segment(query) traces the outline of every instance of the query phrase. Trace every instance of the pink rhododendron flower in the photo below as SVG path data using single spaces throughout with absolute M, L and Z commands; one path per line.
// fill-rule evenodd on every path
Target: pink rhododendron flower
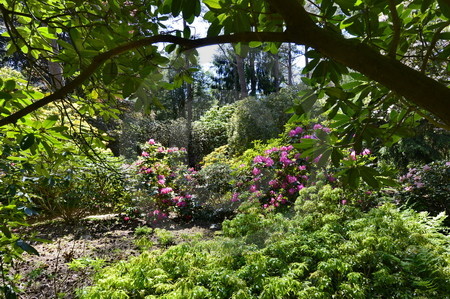
M 322 131 L 326 133 L 330 133 L 331 131 L 331 129 L 327 127 L 323 127 L 322 130 Z
M 184 207 L 188 204 L 184 201 L 180 201 L 175 205 L 178 207 Z
M 148 157 L 149 155 L 149 153 L 145 151 L 143 151 L 141 155 L 143 157 Z
M 361 154 L 361 155 L 365 156 L 363 155 L 370 155 L 371 153 L 371 151 L 370 150 L 366 148 L 366 149 L 363 150 Z
M 161 194 L 167 194 L 173 191 L 174 190 L 170 187 L 164 187 L 166 188 L 162 188 L 160 191 Z
M 130 219 L 130 217 L 126 216 L 122 219 L 125 221 L 129 221 Z
M 251 191 L 249 192 L 256 192 L 257 190 L 257 186 L 255 185 L 251 185 L 249 190 Z
M 149 139 L 148 142 L 148 144 L 153 145 L 157 144 L 156 143 L 154 139 Z
M 355 161 L 356 159 L 356 152 L 355 151 L 351 151 L 350 155 L 350 159 Z
M 300 170 L 306 170 L 306 166 L 304 165 L 302 165 L 297 168 Z
M 341 203 L 342 205 L 346 205 L 347 204 L 347 200 L 342 200 Z
M 165 176 L 163 175 L 158 175 L 157 178 L 160 179 L 165 179 Z
M 415 185 L 417 188 L 421 188 L 425 186 L 425 184 L 421 182 L 416 182 Z
M 165 180 L 161 179 L 157 181 L 159 183 L 157 184 L 164 185 L 165 184 Z
M 423 168 L 424 171 L 427 171 L 431 169 L 432 168 L 428 165 L 424 165 Z

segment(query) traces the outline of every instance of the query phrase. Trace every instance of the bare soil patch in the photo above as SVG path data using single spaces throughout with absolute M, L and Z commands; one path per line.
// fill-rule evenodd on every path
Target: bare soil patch
M 75 298 L 75 290 L 92 284 L 92 276 L 95 271 L 93 266 L 98 260 L 103 267 L 118 261 L 137 255 L 141 252 L 137 239 L 148 238 L 154 248 L 168 246 L 159 244 L 157 238 L 154 234 L 146 235 L 138 235 L 135 232 L 137 228 L 145 224 L 139 221 L 126 221 L 113 215 L 101 215 L 84 219 L 75 224 L 68 224 L 62 221 L 49 221 L 45 223 L 35 224 L 26 229 L 38 233 L 38 237 L 49 240 L 49 243 L 37 243 L 32 245 L 40 252 L 40 256 L 24 254 L 23 261 L 16 263 L 13 272 L 21 276 L 19 287 L 24 291 L 18 295 L 22 298 Z M 181 223 L 170 219 L 147 227 L 165 229 L 171 232 L 174 237 L 174 244 L 185 242 L 191 236 L 206 239 L 212 238 L 218 226 L 207 222 Z M 88 266 L 75 269 L 68 265 L 84 264 Z

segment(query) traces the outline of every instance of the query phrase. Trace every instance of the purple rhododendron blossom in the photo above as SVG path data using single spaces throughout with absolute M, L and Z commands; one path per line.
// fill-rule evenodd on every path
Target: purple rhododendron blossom
M 314 135 L 305 135 L 301 138 L 304 139 L 316 139 L 318 138 Z
M 233 193 L 232 198 L 231 196 L 231 201 L 234 202 L 239 201 L 239 195 L 241 194 L 237 193 Z
M 270 182 L 268 183 L 271 187 L 276 188 L 280 185 L 279 184 L 277 180 L 270 180 L 272 181 L 268 181 Z
M 313 126 L 313 130 L 318 130 L 323 128 L 324 127 L 320 124 L 316 124 Z
M 424 165 L 423 168 L 424 171 L 427 171 L 431 169 L 432 168 L 428 165 Z
M 290 195 L 291 193 L 291 195 L 297 192 L 297 189 L 295 188 L 290 188 L 288 191 Z
M 253 167 L 252 173 L 255 177 L 256 176 L 260 174 L 261 174 L 261 170 L 255 167 L 254 169 Z
M 253 160 L 254 163 L 262 163 L 264 158 L 265 157 L 258 155 L 260 156 L 256 156 Z
M 299 127 L 296 127 L 296 128 L 290 131 L 289 134 L 290 137 L 294 137 L 303 132 L 303 128 Z
M 272 159 L 269 157 L 267 157 L 264 162 L 265 162 L 267 167 L 270 167 L 274 165 L 274 163 L 273 159 Z
M 292 183 L 297 182 L 297 177 L 291 175 L 287 175 L 286 179 L 287 179 L 288 182 L 292 184 Z
M 288 158 L 288 153 L 285 151 L 283 151 L 280 156 L 280 162 L 281 162 L 285 165 L 289 165 L 293 163 L 293 161 Z
M 322 156 L 322 154 L 320 154 L 320 155 L 316 157 L 313 161 L 313 162 L 317 164 L 321 158 Z
M 256 192 L 257 190 L 257 186 L 255 185 L 251 185 L 249 190 L 251 191 L 249 192 Z

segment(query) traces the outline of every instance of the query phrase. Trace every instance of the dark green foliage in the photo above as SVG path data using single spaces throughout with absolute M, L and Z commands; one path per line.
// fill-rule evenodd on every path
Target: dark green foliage
M 413 130 L 415 131 L 414 136 L 403 138 L 397 143 L 390 147 L 384 148 L 381 152 L 381 157 L 393 164 L 400 170 L 406 172 L 410 164 L 425 164 L 440 160 L 450 159 L 450 133 L 445 130 L 437 128 L 429 124 L 423 124 Z
M 398 197 L 399 201 L 410 206 L 414 209 L 420 211 L 426 211 L 435 216 L 442 212 L 446 212 L 446 215 L 450 215 L 450 163 L 445 161 L 438 161 L 422 166 L 418 166 L 414 168 L 410 168 L 406 174 L 400 177 L 402 184 Z M 450 226 L 450 220 L 448 217 L 445 222 L 447 226 Z
M 79 292 L 80 298 L 124 298 L 128 296 L 136 298 L 360 298 L 445 298 L 450 292 L 450 254 L 448 237 L 439 233 L 441 219 L 430 219 L 411 210 L 401 211 L 391 205 L 386 205 L 373 209 L 367 213 L 346 205 L 335 205 L 336 199 L 343 191 L 326 186 L 322 188 L 313 187 L 303 189 L 295 207 L 297 213 L 291 218 L 278 214 L 263 215 L 251 209 L 230 221 L 225 221 L 223 227 L 224 237 L 212 240 L 175 246 L 164 252 L 147 252 L 140 256 L 105 269 L 98 274 L 95 285 Z
M 137 144 L 144 143 L 150 138 L 157 140 L 164 146 L 169 147 L 173 146 L 182 147 L 187 147 L 188 142 L 187 137 L 186 120 L 182 118 L 174 120 L 158 121 L 149 116 L 140 113 L 128 112 L 123 117 L 120 134 L 117 138 L 120 145 L 120 150 L 119 154 L 129 160 L 133 160 L 142 153 L 142 149 L 138 148 Z

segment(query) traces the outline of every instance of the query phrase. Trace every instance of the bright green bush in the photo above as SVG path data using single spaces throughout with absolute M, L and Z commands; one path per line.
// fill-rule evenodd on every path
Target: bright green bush
M 194 122 L 193 125 L 192 137 L 194 142 L 195 156 L 199 159 L 212 152 L 216 148 L 227 144 L 228 140 L 227 132 L 230 119 L 235 111 L 235 105 L 224 105 L 226 106 L 219 107 L 215 106 L 208 110 L 199 120 Z
M 230 120 L 228 131 L 228 143 L 232 154 L 241 153 L 251 146 L 253 140 L 265 140 L 276 137 L 280 132 L 277 128 L 276 123 L 268 107 L 260 100 L 252 98 L 249 98 L 235 103 L 236 107 L 235 112 Z
M 121 262 L 98 273 L 94 285 L 78 292 L 81 298 L 301 298 L 446 298 L 450 292 L 450 250 L 449 237 L 440 233 L 442 218 L 430 218 L 410 210 L 402 211 L 389 204 L 375 208 L 366 213 L 348 205 L 336 204 L 343 191 L 329 186 L 319 187 L 314 186 L 302 190 L 295 206 L 295 214 L 291 217 L 271 213 L 265 215 L 254 211 L 224 222 L 223 227 L 224 237 L 208 241 L 186 243 L 174 246 L 163 252 L 159 251 L 147 252 L 126 262 Z

